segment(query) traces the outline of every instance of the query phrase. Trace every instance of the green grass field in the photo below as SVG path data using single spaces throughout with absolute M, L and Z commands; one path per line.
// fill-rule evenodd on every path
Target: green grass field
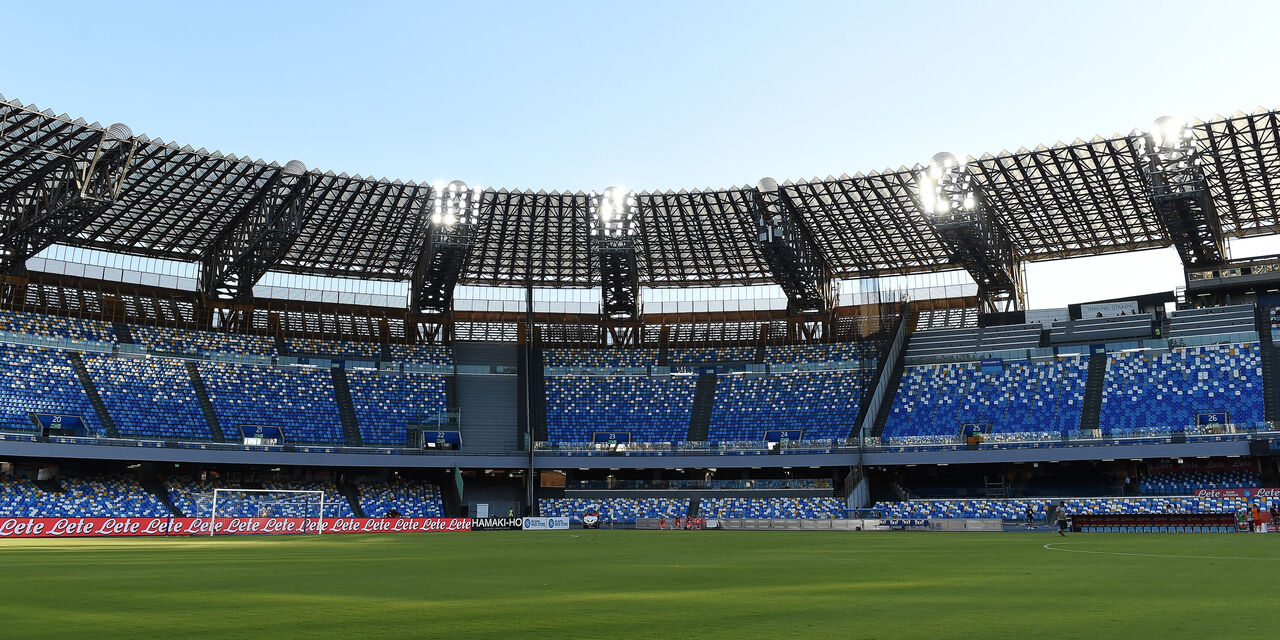
M 771 638 L 810 637 L 927 638 L 1049 637 L 1200 638 L 1269 634 L 1279 610 L 1280 535 L 1096 534 L 1092 535 L 941 533 L 573 531 L 569 532 L 152 539 L 0 540 L 0 638 L 344 638 L 447 637 Z M 1073 553 L 1043 548 L 1045 544 L 1094 553 Z

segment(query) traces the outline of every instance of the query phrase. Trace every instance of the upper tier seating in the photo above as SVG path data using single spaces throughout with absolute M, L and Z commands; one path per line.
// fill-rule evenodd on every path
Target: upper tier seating
M 120 435 L 181 438 L 210 439 L 211 435 L 187 370 L 181 361 L 162 358 L 131 358 L 86 354 L 83 361 Z
M 598 349 L 582 348 L 565 348 L 561 349 L 547 349 L 543 351 L 544 367 L 606 368 L 640 368 L 656 366 L 658 355 L 657 349 L 649 348 L 602 348 Z
M 727 375 L 718 377 L 707 439 L 715 442 L 758 441 L 763 439 L 765 429 L 804 429 L 803 439 L 848 438 L 855 430 L 860 418 L 860 406 L 868 370 L 829 370 L 765 375 Z
M 640 376 L 551 376 L 546 379 L 546 420 L 549 442 L 591 442 L 593 432 L 631 432 L 633 442 L 674 442 L 686 440 L 696 386 L 696 376 L 652 377 Z
M 1201 489 L 1256 488 L 1261 486 L 1261 478 L 1256 472 L 1234 471 L 1179 471 L 1153 474 L 1143 478 L 1139 485 L 1139 493 L 1146 495 L 1191 495 Z
M 545 517 L 568 517 L 572 523 L 581 523 L 583 515 L 589 511 L 597 511 L 602 523 L 634 523 L 639 518 L 650 518 L 682 516 L 688 514 L 689 498 L 539 498 L 539 514 Z
M 130 333 L 136 342 L 148 350 L 163 353 L 237 355 L 242 354 L 264 356 L 277 356 L 278 352 L 274 340 L 270 337 L 266 336 L 179 329 L 133 325 L 130 329 Z
M 1053 345 L 1078 343 L 1095 344 L 1150 337 L 1152 333 L 1152 313 L 1120 316 L 1085 318 L 1077 320 L 1054 321 L 1050 333 L 1050 341 Z
M 104 429 L 66 354 L 60 350 L 0 343 L 0 414 L 0 430 L 33 430 L 37 428 L 28 413 L 78 416 L 92 433 L 102 435 Z
M 679 365 L 723 363 L 750 363 L 755 361 L 756 347 L 730 346 L 729 347 L 707 348 L 673 348 L 668 350 L 668 363 L 673 366 Z
M 396 361 L 411 364 L 446 367 L 452 365 L 454 361 L 452 347 L 440 345 L 428 345 L 418 344 L 414 345 L 392 344 L 391 349 L 392 359 Z
M 1280 343 L 1280 308 L 1273 307 L 1269 309 L 1270 329 L 1273 341 L 1276 343 Z
M 1168 429 L 1195 425 L 1197 413 L 1225 412 L 1234 424 L 1251 426 L 1264 420 L 1261 354 L 1258 344 L 1242 344 L 1182 348 L 1163 353 L 1145 352 L 1126 352 L 1109 354 L 1102 403 L 1100 425 L 1104 433 L 1144 434 L 1162 432 Z
M 102 321 L 71 318 L 19 311 L 0 310 L 0 331 L 30 334 L 82 342 L 108 342 L 113 343 L 117 340 L 110 324 Z
M 286 442 L 321 443 L 343 443 L 344 439 L 330 372 L 312 369 L 284 369 L 261 366 L 208 361 L 199 363 L 198 368 L 208 390 L 209 399 L 225 436 L 234 438 L 241 425 L 282 426 Z
M 712 497 L 700 499 L 699 516 L 705 518 L 768 518 L 791 519 L 822 519 L 843 518 L 845 513 L 844 500 L 834 497 L 781 497 L 759 498 L 729 498 Z
M 976 362 L 905 367 L 883 435 L 901 442 L 956 442 L 962 423 L 988 423 L 992 434 L 1024 434 L 1036 437 L 1045 437 L 1076 430 L 1079 424 L 1087 372 L 1087 358 L 1063 357 L 1045 361 L 1007 363 L 1000 373 L 986 374 Z
M 1191 309 L 1172 312 L 1168 318 L 1169 323 L 1168 338 L 1174 338 L 1252 332 L 1257 331 L 1254 306 L 1250 305 Z
M 370 360 L 382 360 L 382 347 L 379 343 L 344 340 L 330 340 L 306 338 L 286 338 L 286 344 L 290 355 L 312 355 L 333 358 L 346 358 Z
M 919 331 L 911 336 L 906 349 L 906 356 L 913 357 L 995 352 L 999 351 L 1038 348 L 1042 328 L 1040 324 L 1025 324 L 966 329 L 949 329 L 925 331 Z
M 1059 500 L 1009 499 L 958 499 L 954 500 L 919 500 L 899 502 L 877 502 L 873 508 L 884 512 L 887 517 L 912 518 L 998 518 L 1008 520 L 1024 520 L 1026 507 L 1030 504 L 1037 519 L 1044 519 L 1056 506 Z M 1064 500 L 1068 515 L 1195 513 L 1236 513 L 1247 504 L 1271 504 L 1253 497 L 1248 501 L 1237 498 L 1081 498 Z
M 446 394 L 445 379 L 443 375 L 420 373 L 386 374 L 364 370 L 348 370 L 347 379 L 356 419 L 365 445 L 405 446 L 407 442 L 407 424 L 433 421 L 446 410 Z
M 61 492 L 49 490 L 32 481 L 0 477 L 0 517 L 167 517 L 171 514 L 161 501 L 141 487 L 134 479 L 121 476 L 101 476 L 81 478 L 60 478 Z
M 866 360 L 875 360 L 877 356 L 877 345 L 871 342 L 812 344 L 767 346 L 765 350 L 764 363 L 772 365 L 799 363 L 814 363 L 847 362 Z
M 425 518 L 442 517 L 444 512 L 441 490 L 437 485 L 425 483 L 408 481 L 383 484 L 361 484 L 358 490 L 361 507 L 367 517 L 376 518 L 385 516 L 393 509 L 403 517 L 420 517 Z

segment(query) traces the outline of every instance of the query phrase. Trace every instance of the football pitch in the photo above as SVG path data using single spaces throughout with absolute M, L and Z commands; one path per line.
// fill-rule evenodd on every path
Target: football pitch
M 988 638 L 992 637 L 1189 638 L 1266 635 L 1277 625 L 1280 535 L 1218 534 L 1079 534 L 1066 538 L 1044 533 L 857 533 L 830 531 L 734 532 L 572 531 L 149 539 L 0 540 L 0 638 L 396 638 L 400 637 L 537 638 Z

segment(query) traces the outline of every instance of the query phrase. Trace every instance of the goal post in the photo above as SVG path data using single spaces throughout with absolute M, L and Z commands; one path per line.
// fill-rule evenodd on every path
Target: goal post
M 212 495 L 208 520 L 209 536 L 215 535 L 217 518 L 276 518 L 301 519 L 304 524 L 315 519 L 314 533 L 319 534 L 323 532 L 325 492 L 321 490 L 267 489 L 240 489 L 214 488 Z M 302 532 L 307 533 L 305 525 Z M 221 505 L 222 513 L 218 512 Z

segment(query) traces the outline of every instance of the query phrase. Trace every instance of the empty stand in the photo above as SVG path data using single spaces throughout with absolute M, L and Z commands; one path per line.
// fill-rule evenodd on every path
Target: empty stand
M 355 421 L 359 425 L 360 435 L 365 445 L 402 447 L 407 445 L 407 427 L 411 424 L 434 424 L 445 411 L 445 377 L 440 375 L 417 373 L 393 374 L 367 370 L 349 370 L 345 375 L 354 412 Z M 472 444 L 464 439 L 464 444 Z
M 121 435 L 130 436 L 211 440 L 212 435 L 205 421 L 188 372 L 181 361 L 161 358 L 129 358 L 89 354 L 84 357 L 85 366 L 112 421 Z
M 704 497 L 700 499 L 699 516 L 705 518 L 769 518 L 792 519 L 828 519 L 845 517 L 845 507 L 842 499 L 834 497 L 781 497 L 759 498 L 724 497 Z
M 115 343 L 116 339 L 110 323 L 94 320 L 87 320 L 19 311 L 0 310 L 0 331 L 15 333 L 36 335 L 76 342 L 98 342 Z
M 963 423 L 986 424 L 994 437 L 1011 434 L 1043 438 L 1078 429 L 1084 396 L 1086 365 L 1084 359 L 1077 357 L 1063 357 L 1048 360 L 1006 362 L 998 373 L 984 373 L 978 363 L 961 363 L 909 366 L 904 371 L 882 436 L 902 442 L 956 442 Z
M 287 442 L 342 444 L 345 440 L 329 371 L 301 368 L 281 368 L 221 362 L 200 362 L 198 366 L 200 377 L 204 380 L 211 404 L 224 433 L 238 434 L 242 425 L 282 426 Z
M 1150 313 L 1127 316 L 1097 317 L 1053 322 L 1049 332 L 1051 344 L 1101 344 L 1115 341 L 1148 338 L 1152 336 L 1153 317 Z
M 940 356 L 1039 348 L 1042 329 L 1040 324 L 1024 324 L 980 328 L 921 331 L 912 335 L 908 343 L 906 353 L 906 357 L 921 357 Z
M 760 441 L 768 429 L 802 429 L 804 439 L 848 438 L 858 426 L 862 401 L 870 369 L 812 371 L 758 375 L 722 375 L 716 387 L 715 403 L 711 413 L 708 435 L 710 441 Z
M 121 476 L 95 476 L 84 478 L 61 478 L 51 483 L 0 477 L 0 516 L 7 517 L 166 517 L 170 515 L 168 508 L 154 495 L 147 491 L 134 479 Z
M 546 380 L 546 416 L 549 442 L 591 442 L 593 432 L 630 432 L 635 442 L 682 442 L 688 434 L 697 382 L 696 376 L 549 376 Z
M 1256 343 L 1236 345 L 1215 345 L 1174 349 L 1168 352 L 1146 351 L 1109 354 L 1099 427 L 1106 433 L 1136 434 L 1157 433 L 1196 425 L 1197 414 L 1226 413 L 1230 423 L 1250 427 L 1264 420 L 1264 407 L 1260 349 Z
M 1172 312 L 1168 317 L 1169 324 L 1167 338 L 1175 338 L 1256 332 L 1254 305 L 1235 305 L 1235 306 L 1192 309 Z
M 191 355 L 202 354 L 271 356 L 279 355 L 273 338 L 267 336 L 245 335 L 231 333 L 142 326 L 133 326 L 130 331 L 138 343 L 151 352 Z
M 394 482 L 383 484 L 360 484 L 357 492 L 361 507 L 367 517 L 385 517 L 392 509 L 404 517 L 444 517 L 444 509 L 441 491 L 437 485 L 417 482 Z
M 540 515 L 548 517 L 568 517 L 572 523 L 581 523 L 583 515 L 589 511 L 594 511 L 598 513 L 602 522 L 635 523 L 638 518 L 672 518 L 678 515 L 683 517 L 689 513 L 689 498 L 637 498 L 609 497 L 607 498 L 540 498 L 538 502 Z
M 21 431 L 32 431 L 38 429 L 30 414 L 68 415 L 80 417 L 89 431 L 100 435 L 106 433 L 96 411 L 65 353 L 58 350 L 0 343 L 0 359 L 4 364 L 0 369 L 0 429 Z

